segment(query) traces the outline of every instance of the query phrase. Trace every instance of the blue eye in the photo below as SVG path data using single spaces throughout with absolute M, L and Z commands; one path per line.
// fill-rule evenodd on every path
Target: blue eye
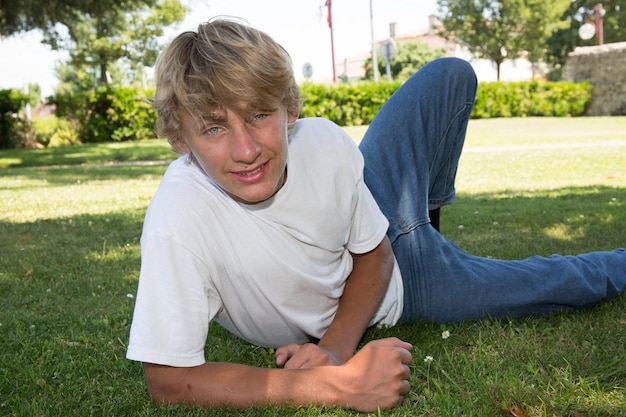
M 217 126 L 210 126 L 212 127 L 208 127 L 203 130 L 203 133 L 207 135 L 215 135 L 221 132 L 222 128 Z

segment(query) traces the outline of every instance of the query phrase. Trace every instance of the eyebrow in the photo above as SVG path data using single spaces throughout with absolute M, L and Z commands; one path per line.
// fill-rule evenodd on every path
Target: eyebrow
M 219 110 L 214 110 L 209 113 L 203 114 L 199 114 L 197 119 L 200 124 L 203 124 L 217 122 L 225 122 L 227 119 L 225 111 Z

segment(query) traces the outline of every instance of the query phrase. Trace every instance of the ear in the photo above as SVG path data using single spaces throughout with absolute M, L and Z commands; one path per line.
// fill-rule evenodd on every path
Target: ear
M 288 123 L 293 123 L 297 121 L 299 115 L 297 114 L 288 114 Z
M 174 150 L 178 153 L 182 154 L 190 152 L 190 149 L 186 141 L 182 138 L 179 138 L 174 141 L 170 142 Z

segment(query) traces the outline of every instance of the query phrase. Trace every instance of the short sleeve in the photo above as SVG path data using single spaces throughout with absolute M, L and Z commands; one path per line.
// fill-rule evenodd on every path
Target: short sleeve
M 205 362 L 204 351 L 210 321 L 219 308 L 219 300 L 210 286 L 209 271 L 205 264 L 190 250 L 170 236 L 153 232 L 143 235 L 141 243 L 142 259 L 140 278 L 127 355 L 128 359 L 171 366 L 183 367 L 196 366 Z

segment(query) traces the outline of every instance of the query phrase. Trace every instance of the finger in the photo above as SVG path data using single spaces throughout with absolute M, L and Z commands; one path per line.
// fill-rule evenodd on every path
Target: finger
M 307 367 L 307 365 L 311 358 L 311 349 L 306 345 L 298 346 L 297 353 L 295 352 L 291 355 L 287 361 L 284 366 L 287 369 L 296 369 L 303 368 Z
M 401 359 L 401 363 L 408 365 L 412 362 L 413 358 L 411 354 L 408 350 L 404 349 L 398 348 L 399 353 L 400 351 Z
M 308 361 L 308 359 L 304 360 L 292 357 L 285 363 L 284 368 L 287 369 L 296 369 L 305 368 Z
M 402 380 L 401 392 L 400 390 L 402 397 L 410 392 L 410 382 L 409 384 L 408 380 L 405 380 L 403 382 Z
M 409 366 L 405 365 L 403 368 L 403 380 L 409 381 L 408 380 L 410 377 L 410 370 Z
M 291 357 L 293 357 L 300 347 L 300 345 L 294 344 L 288 344 L 277 349 L 275 354 L 276 358 L 276 364 L 279 366 L 283 366 L 288 362 Z
M 369 343 L 374 343 L 380 346 L 396 347 L 408 350 L 412 350 L 412 344 L 408 342 L 403 341 L 395 337 L 389 337 L 391 338 L 379 339 Z

